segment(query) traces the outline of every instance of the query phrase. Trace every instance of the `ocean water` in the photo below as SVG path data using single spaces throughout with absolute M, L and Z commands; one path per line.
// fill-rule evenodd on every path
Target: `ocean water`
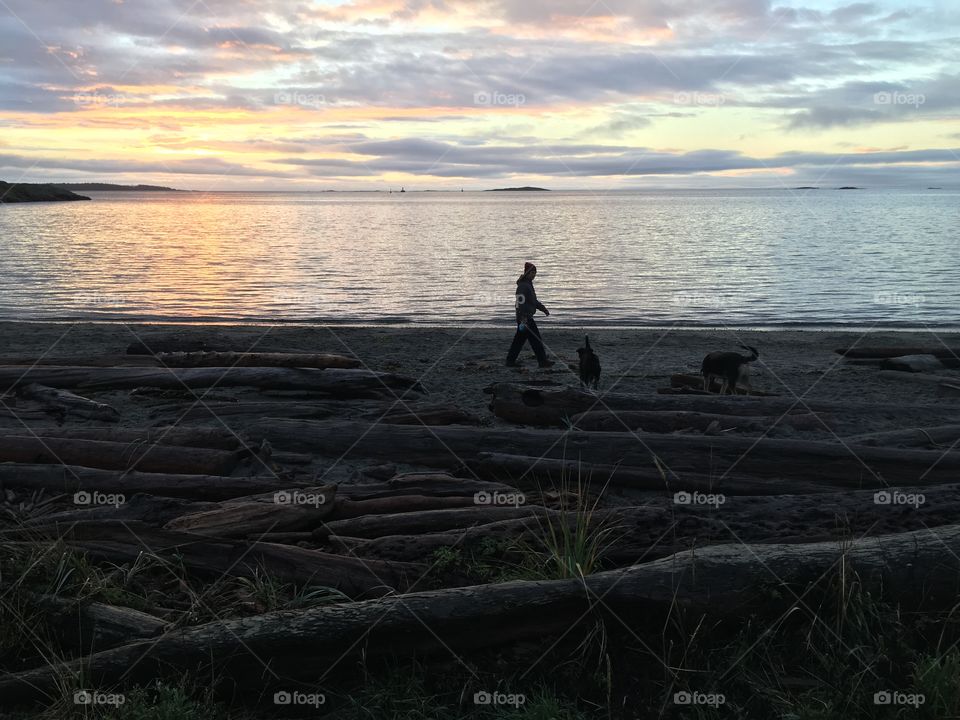
M 952 190 L 775 190 L 499 193 L 91 193 L 91 203 L 0 205 L 0 319 L 274 322 L 471 325 L 512 322 L 514 283 L 527 259 L 538 264 L 537 293 L 553 314 L 548 322 L 564 326 L 910 327 L 960 328 L 960 193 Z

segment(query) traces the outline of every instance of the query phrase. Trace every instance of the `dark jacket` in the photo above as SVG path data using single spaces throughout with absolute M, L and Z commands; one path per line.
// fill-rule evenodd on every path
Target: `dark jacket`
M 516 318 L 518 324 L 533 316 L 538 309 L 545 312 L 546 308 L 538 301 L 532 281 L 522 277 L 517 280 L 516 303 Z

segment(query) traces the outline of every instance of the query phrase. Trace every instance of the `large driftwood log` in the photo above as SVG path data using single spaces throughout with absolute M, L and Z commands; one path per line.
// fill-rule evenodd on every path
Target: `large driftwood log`
M 311 403 L 257 402 L 211 402 L 206 400 L 198 405 L 195 399 L 187 399 L 182 403 L 165 405 L 151 408 L 151 416 L 175 416 L 180 422 L 211 421 L 222 418 L 234 419 L 273 417 L 300 418 L 323 418 L 335 415 L 339 412 L 348 412 L 347 408 L 341 407 L 328 403 L 317 402 Z
M 704 377 L 697 375 L 693 375 L 681 373 L 674 373 L 670 379 L 670 386 L 673 388 L 689 388 L 699 390 L 704 390 Z M 735 394 L 742 395 L 764 397 L 776 397 L 778 394 L 753 389 L 738 384 Z M 714 393 L 719 394 L 723 384 L 719 380 L 715 380 L 708 391 Z
M 597 491 L 609 482 L 611 486 L 635 490 L 676 492 L 682 490 L 710 493 L 722 492 L 731 495 L 779 495 L 785 492 L 785 482 L 779 477 L 748 476 L 738 473 L 723 474 L 719 473 L 678 472 L 655 466 L 639 467 L 628 465 L 614 465 L 571 460 L 492 453 L 481 453 L 474 469 L 481 477 L 504 478 L 523 490 L 538 490 L 550 487 L 577 487 L 579 482 Z M 849 487 L 849 482 L 833 483 L 816 479 L 791 478 L 787 487 L 791 493 L 803 494 L 818 493 L 841 487 Z
M 244 442 L 239 435 L 224 427 L 200 427 L 171 426 L 167 427 L 137 428 L 60 428 L 53 430 L 44 429 L 36 431 L 39 436 L 125 443 L 137 443 L 169 445 L 237 451 L 243 448 Z
M 605 607 L 617 613 L 619 623 L 648 620 L 651 613 L 685 612 L 695 622 L 700 615 L 738 617 L 757 612 L 775 618 L 793 606 L 801 613 L 814 613 L 818 598 L 809 596 L 810 589 L 841 569 L 848 576 L 855 574 L 865 592 L 911 609 L 945 610 L 954 606 L 960 585 L 960 526 L 951 526 L 895 535 L 799 545 L 762 544 L 745 546 L 736 543 L 696 549 L 625 569 L 595 574 L 582 579 L 534 582 L 521 581 L 416 593 L 393 598 L 263 615 L 172 631 L 156 639 L 134 643 L 62 665 L 46 666 L 0 678 L 0 696 L 15 702 L 57 695 L 64 674 L 81 674 L 96 687 L 107 688 L 124 679 L 129 682 L 155 677 L 164 666 L 194 671 L 216 659 L 218 671 L 239 676 L 263 670 L 256 658 L 268 657 L 285 667 L 315 668 L 315 663 L 340 661 L 344 657 L 462 652 L 570 631 L 571 627 L 592 627 Z
M 125 494 L 128 498 L 138 493 L 173 497 L 215 501 L 280 490 L 298 485 L 275 476 L 251 477 L 229 477 L 200 475 L 136 472 L 120 472 L 72 465 L 0 463 L 0 485 L 10 488 L 21 488 L 31 490 L 46 490 L 71 494 L 80 491 Z
M 82 602 L 53 595 L 43 595 L 31 597 L 31 602 L 44 613 L 45 620 L 55 628 L 64 643 L 82 654 L 104 650 L 134 641 L 159 636 L 171 623 L 135 609 L 96 602 Z
M 372 597 L 407 588 L 421 576 L 426 568 L 417 564 L 368 561 L 295 547 L 264 542 L 207 537 L 202 535 L 160 529 L 138 522 L 97 521 L 59 524 L 28 528 L 29 536 L 33 538 L 40 534 L 53 538 L 60 538 L 69 545 L 84 551 L 95 559 L 116 563 L 134 562 L 141 554 L 153 555 L 170 560 L 200 575 L 219 577 L 226 575 L 249 577 L 264 573 L 284 582 L 333 587 L 352 597 Z
M 471 496 L 462 496 L 444 497 L 417 495 L 401 495 L 363 500 L 337 499 L 329 516 L 330 521 L 350 519 L 370 515 L 381 515 L 403 513 L 411 513 L 429 510 L 439 510 L 475 506 L 475 499 Z
M 36 366 L 25 371 L 22 367 L 0 367 L 0 388 L 9 388 L 25 383 L 38 383 L 57 388 L 104 390 L 130 389 L 144 386 L 167 389 L 250 386 L 265 389 L 313 390 L 335 397 L 391 397 L 402 391 L 422 392 L 422 388 L 416 380 L 391 373 L 381 373 L 360 369 L 337 369 L 233 367 L 167 368 L 113 367 L 105 368 Z
M 679 411 L 612 411 L 600 409 L 573 416 L 570 423 L 579 430 L 619 431 L 632 430 L 655 433 L 669 433 L 693 429 L 701 432 L 716 427 L 718 431 L 736 430 L 742 432 L 766 432 L 779 426 L 802 430 L 823 430 L 824 426 L 818 415 L 810 413 L 760 417 L 728 415 L 677 410 Z
M 894 381 L 915 383 L 917 384 L 938 385 L 948 383 L 956 383 L 960 382 L 960 378 L 955 377 L 918 372 L 909 373 L 895 370 L 882 370 L 877 374 L 881 379 Z
M 238 453 L 223 450 L 142 443 L 125 443 L 67 438 L 27 436 L 21 435 L 0 435 L 0 462 L 79 465 L 87 467 L 114 470 L 136 470 L 144 472 L 203 475 L 229 475 L 239 461 Z
M 122 502 L 113 505 L 109 504 L 83 505 L 74 504 L 73 509 L 34 516 L 24 521 L 24 526 L 44 526 L 52 523 L 63 524 L 73 522 L 85 522 L 103 520 L 137 521 L 153 525 L 161 526 L 173 519 L 187 514 L 216 509 L 218 504 L 210 502 L 137 493 L 131 496 L 124 495 Z
M 215 367 L 267 367 L 290 368 L 358 368 L 362 365 L 358 359 L 334 354 L 299 353 L 243 352 L 209 352 L 158 352 L 155 356 L 164 366 L 176 368 Z
M 224 502 L 217 508 L 184 515 L 171 520 L 165 525 L 165 529 L 218 537 L 234 538 L 252 536 L 269 532 L 287 532 L 311 529 L 323 523 L 333 510 L 336 486 L 328 485 L 313 492 L 284 490 L 275 492 L 272 502 L 253 500 Z
M 314 531 L 314 536 L 321 539 L 331 535 L 340 535 L 363 538 L 373 538 L 389 535 L 437 532 L 497 521 L 535 516 L 556 515 L 556 511 L 536 506 L 521 505 L 517 507 L 498 507 L 484 506 L 375 515 L 370 515 L 342 520 L 331 521 Z
M 69 416 L 105 421 L 116 421 L 120 418 L 118 411 L 110 405 L 92 400 L 67 391 L 50 387 L 35 383 L 29 383 L 19 388 L 19 394 L 23 397 L 38 402 L 48 411 L 63 419 Z
M 354 501 L 393 497 L 399 495 L 412 495 L 436 497 L 473 497 L 477 492 L 500 493 L 509 493 L 517 490 L 512 486 L 501 483 L 456 477 L 446 473 L 405 473 L 383 481 L 340 485 L 337 496 Z
M 880 367 L 887 370 L 914 372 L 941 371 L 945 366 L 944 362 L 935 356 L 931 355 L 909 355 L 900 357 L 882 359 L 880 362 Z
M 450 426 L 432 428 L 371 426 L 361 423 L 324 424 L 306 420 L 266 420 L 257 425 L 257 431 L 279 447 L 337 457 L 397 460 L 434 467 L 455 467 L 478 462 L 480 453 L 495 448 L 504 454 L 572 460 L 595 464 L 616 464 L 644 468 L 662 467 L 668 475 L 682 476 L 688 472 L 712 475 L 719 478 L 728 473 L 809 481 L 830 481 L 850 487 L 881 487 L 889 483 L 928 484 L 953 480 L 960 469 L 960 453 L 944 455 L 935 451 L 847 446 L 839 443 L 761 438 L 676 436 L 629 433 L 540 430 L 504 430 Z
M 960 416 L 960 408 L 934 405 L 884 404 L 769 397 L 715 396 L 668 396 L 652 395 L 642 396 L 613 393 L 596 394 L 571 387 L 535 387 L 512 383 L 496 383 L 486 389 L 493 397 L 489 408 L 499 417 L 508 421 L 526 425 L 563 427 L 568 425 L 570 418 L 587 411 L 682 411 L 721 414 L 735 416 L 779 416 L 787 413 L 794 414 L 813 413 L 855 418 L 864 416 L 902 419 L 906 416 L 928 419 L 934 417 L 950 418 Z

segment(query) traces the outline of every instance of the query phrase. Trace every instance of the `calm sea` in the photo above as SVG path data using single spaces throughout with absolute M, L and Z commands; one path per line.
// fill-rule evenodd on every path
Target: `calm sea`
M 807 326 L 960 327 L 960 193 L 955 191 L 783 190 L 502 193 L 94 193 L 90 203 L 0 205 L 0 316 L 4 319 L 63 319 L 294 322 L 457 325 L 511 322 L 514 282 L 526 259 L 539 265 L 538 294 L 552 312 L 551 323 L 567 326 Z

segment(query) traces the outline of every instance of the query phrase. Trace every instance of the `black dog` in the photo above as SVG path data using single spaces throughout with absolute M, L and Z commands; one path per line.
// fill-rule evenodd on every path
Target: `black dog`
M 585 346 L 577 350 L 579 357 L 579 374 L 582 386 L 588 387 L 592 383 L 595 389 L 598 387 L 601 371 L 601 365 L 598 357 L 594 352 L 590 345 L 588 336 L 585 336 Z
M 746 365 L 756 360 L 759 356 L 759 352 L 753 347 L 741 345 L 742 349 L 748 350 L 752 354 L 748 356 L 737 353 L 722 351 L 710 353 L 704 358 L 701 369 L 704 380 L 704 390 L 710 390 L 714 379 L 719 377 L 721 384 L 720 394 L 735 394 L 737 382 L 742 379 L 744 384 L 749 388 L 749 381 L 746 375 Z

